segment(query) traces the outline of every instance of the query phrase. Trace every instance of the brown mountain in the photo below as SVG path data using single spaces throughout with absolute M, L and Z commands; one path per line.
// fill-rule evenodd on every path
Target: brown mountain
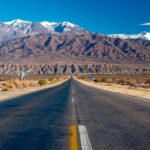
M 142 39 L 132 39 L 128 40 L 117 38 L 113 38 L 98 34 L 87 33 L 82 35 L 63 35 L 43 34 L 25 37 L 17 39 L 12 40 L 5 43 L 0 46 L 0 64 L 8 63 L 12 64 L 16 63 L 23 64 L 21 63 L 28 64 L 56 64 L 54 63 L 61 64 L 90 64 L 103 62 L 114 63 L 142 63 L 146 64 L 150 63 L 150 41 Z

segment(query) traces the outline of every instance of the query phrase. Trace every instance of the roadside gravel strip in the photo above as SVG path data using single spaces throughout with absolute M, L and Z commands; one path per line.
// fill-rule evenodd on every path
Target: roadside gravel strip
M 102 83 L 96 83 L 92 81 L 86 81 L 77 79 L 75 79 L 81 83 L 83 83 L 85 85 L 98 88 L 100 89 L 107 90 L 113 92 L 124 94 L 132 96 L 136 96 L 137 97 L 146 99 L 144 101 L 150 102 L 150 89 L 138 88 L 130 87 L 129 89 L 129 86 L 121 85 L 114 84 L 110 83 L 112 84 Z
M 53 87 L 60 85 L 67 81 L 69 79 L 67 79 L 60 81 L 56 81 L 55 83 L 44 85 L 46 86 L 31 87 L 20 89 L 18 89 L 10 91 L 1 91 L 0 94 L 0 102 L 3 101 L 13 98 L 21 96 L 34 92 L 39 91 Z

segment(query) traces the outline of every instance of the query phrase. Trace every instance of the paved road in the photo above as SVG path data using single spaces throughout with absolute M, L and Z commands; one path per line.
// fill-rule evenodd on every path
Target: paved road
M 67 149 L 67 127 L 68 129 L 67 120 L 67 111 L 69 96 L 70 91 L 71 81 L 69 81 L 64 84 L 60 86 L 42 91 L 37 92 L 8 101 L 0 104 L 0 150 L 56 150 Z
M 81 124 L 86 126 L 91 143 L 94 150 L 150 150 L 150 102 L 145 102 L 140 99 L 134 98 L 130 96 L 124 96 L 126 95 L 112 93 L 107 91 L 94 88 L 88 87 L 77 82 L 73 80 L 73 87 L 76 105 L 76 112 L 78 120 L 78 124 Z
M 102 90 L 86 86 L 74 80 L 70 80 L 59 86 L 24 96 L 0 103 L 0 150 L 68 150 L 68 128 L 71 124 L 75 124 L 77 126 L 82 125 L 86 128 L 87 134 L 93 150 L 150 150 L 150 103 L 134 97 L 117 94 Z M 79 129 L 78 132 L 78 148 L 81 149 L 82 145 Z

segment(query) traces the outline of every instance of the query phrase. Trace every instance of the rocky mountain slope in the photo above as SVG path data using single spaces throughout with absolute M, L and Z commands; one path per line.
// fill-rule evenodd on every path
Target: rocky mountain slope
M 0 25 L 0 42 L 4 42 L 11 39 L 23 37 L 31 35 L 44 34 L 52 33 L 53 34 L 65 34 L 80 35 L 86 33 L 88 33 L 88 31 L 79 26 L 69 22 L 59 22 L 61 23 L 53 22 L 44 21 L 40 22 L 34 22 L 17 19 L 14 20 L 6 22 L 1 22 Z M 150 33 L 148 32 L 142 32 L 142 33 L 130 35 L 122 34 L 112 34 L 106 36 L 117 38 L 128 39 L 141 39 L 150 40 Z
M 19 30 L 16 29 L 18 28 L 10 26 L 3 23 L 0 23 L 0 43 L 4 42 L 5 44 L 6 41 L 20 37 L 22 37 L 26 36 L 26 34 Z
M 113 35 L 109 35 L 95 34 L 91 33 L 76 25 L 68 22 L 57 23 L 53 22 L 46 22 L 48 21 L 34 23 L 32 22 L 20 20 L 12 20 L 14 21 L 0 23 L 0 74 L 17 74 L 21 66 L 30 74 L 43 74 L 76 73 L 146 73 L 150 72 L 150 33 L 144 32 L 140 34 L 130 35 L 121 34 Z
M 97 64 L 78 64 L 73 64 L 69 65 L 67 64 L 61 65 L 55 64 L 38 64 L 32 65 L 34 64 L 23 65 L 15 64 L 17 65 L 12 64 L 4 65 L 0 65 L 0 75 L 19 75 L 20 70 L 22 70 L 24 71 L 26 75 L 41 75 L 58 74 L 56 75 L 63 74 L 149 74 L 150 72 L 150 66 L 140 65 L 136 66 L 132 64 L 128 65 L 129 64 L 112 64 L 104 63 L 101 63 Z
M 66 64 L 66 62 L 69 64 L 97 63 L 101 62 L 118 63 L 150 63 L 150 41 L 142 39 L 127 39 L 113 38 L 98 34 L 87 33 L 80 35 L 70 35 L 42 34 L 31 36 L 21 38 L 12 40 L 5 43 L 0 46 L 0 63 L 23 63 L 27 64 L 28 63 L 32 64 L 43 63 L 47 64 L 51 63 Z

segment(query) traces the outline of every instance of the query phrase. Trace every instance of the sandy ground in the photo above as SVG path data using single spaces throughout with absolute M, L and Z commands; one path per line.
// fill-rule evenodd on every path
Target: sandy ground
M 12 90 L 10 91 L 0 91 L 0 101 L 8 100 L 8 99 L 24 95 L 30 93 L 41 90 L 56 86 L 57 86 L 63 83 L 69 79 L 62 79 L 64 80 L 59 80 L 53 83 L 44 85 L 45 86 L 38 86 L 25 88 Z
M 150 89 L 138 88 L 128 86 L 124 85 L 120 85 L 111 83 L 96 83 L 92 81 L 87 81 L 76 79 L 80 82 L 88 86 L 90 86 L 106 90 L 113 92 L 115 92 L 129 95 L 138 97 L 148 99 L 146 100 L 150 101 Z

